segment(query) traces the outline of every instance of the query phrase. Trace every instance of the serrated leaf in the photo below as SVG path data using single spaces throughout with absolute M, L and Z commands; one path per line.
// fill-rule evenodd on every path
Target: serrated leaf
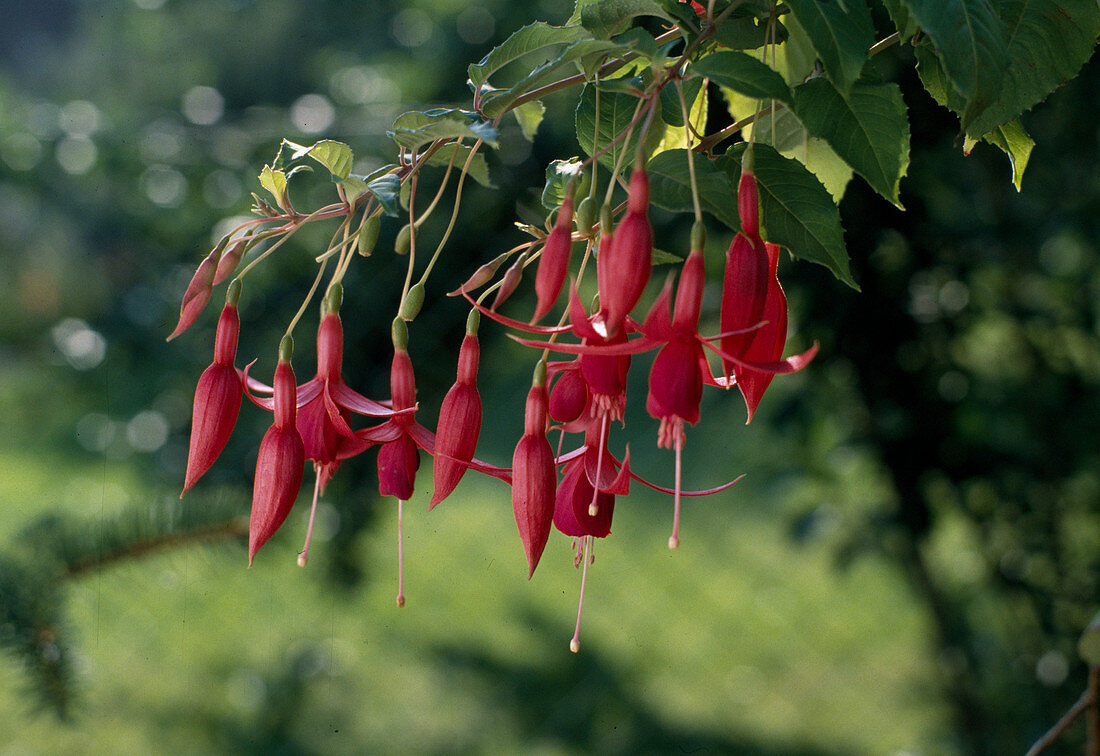
M 479 139 L 492 147 L 497 147 L 497 132 L 488 122 L 483 120 L 478 114 L 458 109 L 437 108 L 425 111 L 409 111 L 397 117 L 392 130 L 389 134 L 397 144 L 408 149 L 415 149 L 427 143 L 441 139 L 468 137 Z
M 689 212 L 694 210 L 686 150 L 674 149 L 657 154 L 647 163 L 650 185 L 650 197 L 653 204 L 674 212 Z M 740 221 L 737 211 L 736 193 L 733 189 L 726 173 L 716 162 L 699 153 L 693 153 L 694 163 L 701 207 L 734 231 L 740 230 Z
M 682 128 L 684 123 L 680 98 L 675 86 L 666 86 L 660 91 L 659 102 L 661 108 L 660 115 L 662 119 L 668 126 Z M 694 77 L 683 80 L 682 84 L 685 100 L 690 103 L 694 103 L 703 84 L 703 79 L 699 77 Z
M 847 92 L 859 76 L 867 57 L 868 50 L 875 43 L 874 32 L 870 12 L 864 0 L 784 0 L 794 16 L 805 31 L 823 64 L 826 73 L 840 91 Z
M 735 50 L 758 49 L 771 41 L 769 34 L 767 21 L 749 16 L 745 17 L 728 19 L 718 27 L 714 34 L 714 40 L 721 46 Z M 779 44 L 787 40 L 789 35 L 787 28 L 780 22 L 776 20 L 775 35 L 775 42 Z
M 308 147 L 296 144 L 287 140 L 283 142 L 293 149 L 291 158 L 296 160 L 304 156 L 308 156 L 315 160 L 327 169 L 332 175 L 334 181 L 340 181 L 349 177 L 354 160 L 354 156 L 350 147 L 346 144 L 332 140 L 322 140 Z
M 545 113 L 545 106 L 539 100 L 534 100 L 523 104 L 517 107 L 512 110 L 523 135 L 529 141 L 533 141 L 537 133 L 538 128 L 542 121 Z
M 575 157 L 567 160 L 554 160 L 546 167 L 545 176 L 546 181 L 541 198 L 542 204 L 551 211 L 559 208 L 565 196 L 566 188 L 570 181 L 577 177 L 574 192 L 574 197 L 582 197 L 587 193 L 590 182 L 590 175 L 582 172 L 583 161 L 579 158 Z
M 449 143 L 444 145 L 427 160 L 427 165 L 438 165 L 447 166 L 454 154 L 454 168 L 456 172 L 461 169 L 469 157 L 472 147 L 464 144 Z M 468 169 L 468 175 L 478 183 L 488 188 L 495 188 L 490 179 L 488 166 L 484 153 L 478 152 L 474 156 Z
M 998 96 L 965 127 L 968 134 L 980 135 L 1015 118 L 1030 109 L 1067 81 L 1073 78 L 1092 55 L 1097 38 L 1100 34 L 1100 4 L 1093 0 L 1001 0 L 996 6 L 1006 25 L 1009 64 L 1004 73 Z
M 993 12 L 988 0 L 904 0 L 910 14 L 925 35 L 932 41 L 948 80 L 966 101 L 961 117 L 963 130 L 967 130 L 972 120 L 993 102 L 1001 88 L 1004 72 L 1012 63 L 1008 48 L 1005 23 Z
M 643 15 L 659 17 L 671 22 L 673 18 L 654 0 L 596 0 L 580 8 L 580 24 L 595 36 L 606 38 L 624 29 L 633 18 Z
M 1035 144 L 1018 120 L 1014 120 L 995 128 L 980 139 L 1000 149 L 1008 156 L 1013 171 L 1013 183 L 1018 192 L 1021 190 L 1022 178 L 1030 157 L 1031 152 Z M 968 135 L 964 142 L 964 152 L 968 154 L 978 141 Z
M 761 218 L 768 240 L 785 247 L 796 257 L 825 266 L 841 281 L 858 290 L 850 272 L 848 255 L 844 243 L 839 210 L 820 181 L 799 162 L 782 156 L 770 147 L 758 143 L 754 148 L 754 173 L 758 184 L 761 206 Z M 720 167 L 726 171 L 731 186 L 736 186 L 740 178 L 740 161 L 746 147 L 743 142 L 731 148 L 719 161 Z
M 479 63 L 471 64 L 468 69 L 468 76 L 476 91 L 482 86 L 493 73 L 512 62 L 529 54 L 547 49 L 570 44 L 582 39 L 591 38 L 591 34 L 585 29 L 576 25 L 557 27 L 541 22 L 535 22 L 516 31 L 503 43 L 489 52 Z
M 900 207 L 899 184 L 908 167 L 909 155 L 909 127 L 905 105 L 897 84 L 856 84 L 846 98 L 826 79 L 819 77 L 794 88 L 795 111 L 810 134 L 821 138 L 881 195 Z
M 270 165 L 265 165 L 258 177 L 260 183 L 274 198 L 278 206 L 285 211 L 286 209 L 286 197 L 287 177 L 283 170 L 273 170 Z
M 597 151 L 605 148 L 621 133 L 625 130 L 633 119 L 639 100 L 636 96 L 615 92 L 601 91 L 599 97 L 599 134 L 596 138 L 596 88 L 586 84 L 580 95 L 575 116 L 575 122 L 578 141 L 587 154 L 591 156 Z M 628 160 L 636 150 L 640 129 L 639 125 L 632 133 L 627 145 L 622 140 L 600 155 L 599 162 L 609 167 L 613 167 L 621 151 L 627 151 L 624 160 Z M 660 142 L 664 127 L 662 122 L 654 120 L 647 136 L 646 145 L 650 150 Z
M 792 102 L 791 92 L 782 76 L 764 63 L 745 53 L 734 51 L 720 51 L 705 56 L 692 64 L 692 71 L 709 78 L 718 84 L 750 97 L 760 99 L 775 99 L 788 103 Z

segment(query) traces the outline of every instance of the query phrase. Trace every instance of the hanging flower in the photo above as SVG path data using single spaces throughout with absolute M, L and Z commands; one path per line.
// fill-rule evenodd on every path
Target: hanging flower
M 540 362 L 536 368 L 535 377 L 527 398 L 525 409 L 524 433 L 517 445 L 513 457 L 512 499 L 514 515 L 524 548 L 531 578 L 547 542 L 554 515 L 554 503 L 556 484 L 556 473 L 554 455 L 546 436 L 548 399 L 545 384 L 545 363 Z

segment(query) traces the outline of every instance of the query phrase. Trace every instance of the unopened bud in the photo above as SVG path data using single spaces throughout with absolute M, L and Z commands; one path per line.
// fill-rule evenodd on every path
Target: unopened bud
M 379 237 L 381 218 L 380 213 L 376 213 L 367 218 L 363 224 L 360 230 L 357 242 L 358 253 L 363 256 L 367 256 L 371 255 Z
M 526 258 L 522 255 L 506 272 L 498 289 L 492 305 L 491 309 L 495 310 L 505 302 L 517 288 L 521 280 L 524 264 Z
M 235 279 L 230 284 L 226 293 L 226 304 L 233 306 L 237 305 L 240 296 L 242 285 L 240 279 Z
M 323 314 L 338 313 L 342 303 L 342 284 L 336 282 L 331 285 L 323 303 Z
M 391 338 L 395 350 L 406 350 L 408 343 L 408 333 L 405 321 L 400 317 L 396 317 L 392 323 L 391 328 Z
M 696 221 L 692 226 L 690 238 L 690 251 L 698 250 L 702 251 L 705 245 L 706 239 L 706 234 L 705 225 L 700 221 Z
M 480 319 L 480 312 L 476 309 L 471 309 L 467 319 L 466 330 L 466 334 L 471 335 L 476 335 L 479 327 Z
M 578 230 L 583 234 L 587 235 L 591 233 L 596 217 L 597 208 L 594 198 L 590 196 L 586 196 L 581 201 L 577 207 L 575 217 Z
M 492 260 L 480 266 L 460 288 L 448 294 L 448 296 L 459 296 L 464 292 L 479 288 L 490 281 L 503 261 L 507 258 L 508 252 L 498 256 Z
M 400 318 L 406 322 L 410 322 L 416 318 L 420 311 L 424 302 L 425 296 L 425 288 L 422 282 L 418 282 L 409 289 L 403 302 L 400 313 Z
M 408 253 L 411 243 L 412 226 L 409 224 L 402 227 L 397 236 L 395 242 L 395 253 L 399 255 L 404 255 Z
M 292 359 L 293 351 L 293 339 L 291 335 L 288 334 L 283 336 L 280 342 L 278 354 L 279 356 L 279 362 L 289 363 Z

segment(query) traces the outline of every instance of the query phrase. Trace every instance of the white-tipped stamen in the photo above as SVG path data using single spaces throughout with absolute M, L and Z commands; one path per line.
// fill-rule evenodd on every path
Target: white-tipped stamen
M 397 539 L 398 565 L 398 591 L 396 601 L 398 607 L 403 607 L 405 604 L 405 598 L 403 588 L 403 550 L 402 535 L 403 501 L 398 499 Z
M 581 618 L 583 607 L 586 579 L 588 566 L 590 562 L 589 558 L 589 554 L 592 536 L 586 536 L 581 539 L 584 541 L 585 551 L 583 562 L 581 585 L 578 606 L 578 612 L 574 635 L 570 642 L 570 649 L 574 654 L 580 651 L 579 634 Z
M 297 559 L 297 563 L 300 568 L 306 566 L 308 559 L 308 553 L 319 495 L 322 469 L 316 462 L 314 465 L 316 477 L 316 481 L 305 539 L 303 549 L 299 554 Z
M 684 443 L 684 439 L 682 431 L 678 436 L 674 445 L 675 453 L 675 466 L 674 511 L 673 530 L 668 542 L 669 549 L 674 550 L 679 546 L 679 528 L 681 501 L 681 472 L 682 450 Z
M 606 435 L 608 423 L 608 415 L 604 414 L 601 422 L 596 475 L 596 479 L 593 486 L 594 490 L 588 511 L 589 517 L 595 517 L 598 513 L 598 504 L 597 500 L 602 472 L 602 465 L 606 441 Z

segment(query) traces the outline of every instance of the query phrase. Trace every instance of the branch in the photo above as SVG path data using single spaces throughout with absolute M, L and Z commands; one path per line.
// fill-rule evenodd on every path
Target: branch
M 226 522 L 189 531 L 175 532 L 151 537 L 128 544 L 123 547 L 108 553 L 76 560 L 67 565 L 63 575 L 70 578 L 76 578 L 126 559 L 141 557 L 157 550 L 232 537 L 248 537 L 248 521 L 242 517 L 236 517 Z
M 1036 756 L 1044 751 L 1061 737 L 1081 713 L 1094 704 L 1095 697 L 1093 688 L 1095 687 L 1092 682 L 1095 670 L 1090 673 L 1090 687 L 1080 697 L 1077 701 L 1050 730 L 1041 737 L 1028 751 L 1025 756 Z

